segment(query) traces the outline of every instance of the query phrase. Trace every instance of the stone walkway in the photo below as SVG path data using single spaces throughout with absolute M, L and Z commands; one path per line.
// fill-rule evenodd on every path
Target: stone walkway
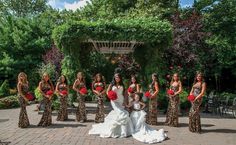
M 94 123 L 93 120 L 95 115 L 92 113 L 88 113 L 88 122 L 84 123 L 79 123 L 74 121 L 75 117 L 74 113 L 69 115 L 70 120 L 65 122 L 60 122 L 56 121 L 56 113 L 53 114 L 53 125 L 45 128 L 36 126 L 39 121 L 41 117 L 37 112 L 33 111 L 35 109 L 35 105 L 31 105 L 27 107 L 27 109 L 29 118 L 31 125 L 28 129 L 21 129 L 17 127 L 19 111 L 19 108 L 15 109 L 0 110 L 0 145 L 2 145 L 1 141 L 2 142 L 8 142 L 12 145 L 16 144 L 23 145 L 64 145 L 68 144 L 73 145 L 111 145 L 115 144 L 119 145 L 144 144 L 135 140 L 131 137 L 125 138 L 119 139 L 121 138 L 116 139 L 110 138 L 106 139 L 96 136 L 92 136 L 88 135 L 88 131 Z M 188 117 L 180 117 L 180 127 L 176 128 L 169 127 L 164 125 L 165 116 L 163 115 L 159 116 L 158 121 L 160 125 L 153 127 L 157 129 L 164 128 L 169 138 L 170 139 L 158 144 L 167 145 L 236 145 L 236 119 L 230 118 L 223 118 L 215 116 L 210 115 L 202 114 L 202 124 L 203 132 L 200 134 L 195 134 L 188 131 Z M 90 108 L 94 108 L 94 104 L 86 104 Z

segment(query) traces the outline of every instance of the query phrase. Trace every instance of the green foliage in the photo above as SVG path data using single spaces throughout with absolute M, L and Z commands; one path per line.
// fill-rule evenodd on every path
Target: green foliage
M 74 79 L 75 80 L 77 72 L 79 71 L 81 67 L 80 66 L 80 62 L 77 56 L 75 55 L 76 56 L 71 56 L 67 55 L 67 57 L 66 55 L 62 61 L 62 74 L 63 74 L 67 77 L 68 81 L 69 84 L 73 84 Z M 76 52 L 75 53 L 76 55 Z
M 19 107 L 20 105 L 18 100 L 18 96 L 14 96 L 16 95 L 12 96 L 8 96 L 0 99 L 0 109 L 7 109 Z
M 58 96 L 56 95 L 53 96 L 52 105 L 52 109 L 55 110 L 59 110 L 60 106 L 60 101 Z
M 14 72 L 14 68 L 13 67 L 15 64 L 16 63 L 13 58 L 10 57 L 9 54 L 8 54 L 5 52 L 3 52 L 2 55 L 2 59 L 0 59 L 0 67 L 1 65 L 0 70 L 0 75 L 6 77 L 6 78 L 12 76 Z
M 52 80 L 56 80 L 58 78 L 54 78 L 55 74 L 55 67 L 56 69 L 55 65 L 54 65 L 50 63 L 46 64 L 42 63 L 42 64 L 38 66 L 38 72 L 40 76 L 43 76 L 44 73 L 50 74 L 49 75 Z
M 34 91 L 35 96 L 37 101 L 39 101 L 43 100 L 43 96 L 40 92 L 38 86 Z
M 89 39 L 99 40 L 118 41 L 139 41 L 147 43 L 153 43 L 154 45 L 158 44 L 162 44 L 163 46 L 167 46 L 171 43 L 172 35 L 172 29 L 170 23 L 167 21 L 162 21 L 158 19 L 154 18 L 146 18 L 126 19 L 118 18 L 110 21 L 106 20 L 101 20 L 93 22 L 83 21 L 76 21 L 65 24 L 56 28 L 53 32 L 53 39 L 55 40 L 56 44 L 63 52 L 67 54 L 71 54 L 72 48 L 78 48 L 83 41 L 87 41 Z
M 1 84 L 0 89 L 0 98 L 6 96 L 10 94 L 10 89 L 8 80 L 6 80 Z
M 207 9 L 207 10 L 204 14 L 204 23 L 206 30 L 207 31 L 211 33 L 211 37 L 209 37 L 206 41 L 210 48 L 212 53 L 213 63 L 214 68 L 211 70 L 215 72 L 215 74 L 220 74 L 222 69 L 230 69 L 232 74 L 236 77 L 236 70 L 234 66 L 236 65 L 236 59 L 235 61 L 236 55 L 236 14 L 235 16 L 236 10 L 236 1 L 234 0 L 223 0 L 225 1 L 220 1 L 211 5 L 211 8 Z
M 43 11 L 48 7 L 46 6 L 47 0 L 1 0 L 0 2 L 0 6 L 2 6 L 2 10 L 4 10 L 6 14 L 7 13 L 13 14 L 19 17 L 30 16 L 35 15 Z

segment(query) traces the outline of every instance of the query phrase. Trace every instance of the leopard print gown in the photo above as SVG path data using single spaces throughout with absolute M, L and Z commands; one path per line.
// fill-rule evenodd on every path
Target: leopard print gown
M 199 108 L 202 102 L 202 99 L 198 99 L 198 100 L 190 104 L 192 105 L 190 109 L 189 116 L 189 129 L 191 132 L 195 132 L 200 133 L 201 131 L 201 124 L 200 119 Z M 193 87 L 193 94 L 195 97 L 199 95 L 201 93 L 201 89 L 203 88 L 199 87 Z
M 52 107 L 52 101 L 47 98 L 44 95 L 43 97 L 43 101 L 45 105 L 45 109 L 43 113 L 42 117 L 38 125 L 39 126 L 50 126 L 52 123 L 52 110 L 51 105 Z M 45 93 L 51 89 L 50 85 L 47 83 L 42 83 L 42 91 Z
M 177 127 L 178 125 L 178 109 L 179 99 L 179 95 L 174 96 L 169 98 L 169 102 L 167 112 L 166 120 L 166 124 L 169 126 Z M 171 90 L 174 90 L 172 91 L 177 92 L 179 87 L 180 86 L 171 86 Z
M 95 121 L 96 123 L 100 123 L 104 122 L 105 115 L 104 106 L 104 96 L 102 95 L 100 96 L 96 96 L 97 100 L 97 108 L 95 117 Z M 105 87 L 103 83 L 100 83 L 98 82 L 94 84 L 94 88 L 98 87 L 99 86 L 103 88 L 104 89 Z
M 78 91 L 77 95 L 78 105 L 76 113 L 76 121 L 81 122 L 83 122 L 87 120 L 86 112 L 85 99 L 85 95 L 81 95 Z M 85 85 L 84 83 L 80 83 L 79 85 L 79 89 L 86 86 Z
M 21 109 L 20 107 L 20 113 L 19 118 L 18 127 L 23 128 L 25 128 L 29 126 L 30 125 L 29 120 L 27 114 L 26 107 L 27 103 L 23 97 L 24 96 L 21 96 L 18 92 L 18 98 L 20 105 Z M 25 95 L 28 91 L 29 88 L 28 85 L 23 85 L 22 83 L 21 90 L 23 95 Z
M 68 116 L 67 105 L 67 100 L 68 96 L 64 96 L 58 95 L 60 100 L 60 108 L 58 112 L 57 121 L 63 121 L 68 120 Z M 65 84 L 61 84 L 58 86 L 58 90 L 60 91 L 67 90 L 67 88 Z
M 148 104 L 148 110 L 146 118 L 146 123 L 150 125 L 157 125 L 157 97 L 149 99 Z M 152 84 L 149 86 L 150 90 L 151 93 L 155 92 L 155 88 L 153 84 Z

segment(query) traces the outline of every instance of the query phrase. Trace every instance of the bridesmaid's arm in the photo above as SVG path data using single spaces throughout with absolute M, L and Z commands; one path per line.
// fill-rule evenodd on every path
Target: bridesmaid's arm
M 57 82 L 55 90 L 56 93 L 59 93 L 58 86 L 59 88 L 59 82 Z
M 177 95 L 181 93 L 182 91 L 182 84 L 183 83 L 179 82 L 179 87 L 178 91 L 173 95 Z
M 19 95 L 23 97 L 25 101 L 29 101 L 28 100 L 25 96 L 25 94 L 24 96 L 21 89 L 22 87 L 21 88 L 22 84 L 20 83 L 18 83 L 17 86 L 18 93 L 21 94 Z
M 206 83 L 203 83 L 202 86 L 201 92 L 195 99 L 195 100 L 200 99 L 202 98 L 205 92 L 206 88 Z
M 110 83 L 107 89 L 106 93 L 108 96 L 108 93 L 111 89 L 111 85 Z
M 93 81 L 92 86 L 92 92 L 96 95 L 100 94 L 98 93 L 100 92 L 96 91 L 96 88 L 95 90 L 94 85 L 95 83 Z
M 157 95 L 159 91 L 159 87 L 157 82 L 155 82 L 154 86 L 156 91 L 152 94 L 152 98 Z
M 104 84 L 104 89 L 101 93 L 101 94 L 105 94 L 106 92 L 106 83 L 104 81 L 103 86 Z
M 43 96 L 44 97 L 48 97 L 42 90 L 42 82 L 40 80 L 39 85 L 38 87 L 40 92 Z
M 139 94 L 140 90 L 140 85 L 138 84 L 137 83 L 136 88 L 136 89 Z
M 78 80 L 76 79 L 73 85 L 73 90 L 77 92 L 78 92 L 80 91 L 76 88 L 78 83 Z

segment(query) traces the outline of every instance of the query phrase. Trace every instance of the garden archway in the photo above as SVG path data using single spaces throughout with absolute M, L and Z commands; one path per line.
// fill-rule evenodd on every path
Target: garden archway
M 172 40 L 172 27 L 169 22 L 164 20 L 160 20 L 156 18 L 119 18 L 111 20 L 85 21 L 84 20 L 78 21 L 72 21 L 64 24 L 54 29 L 53 34 L 53 38 L 58 48 L 64 53 L 65 57 L 63 61 L 62 68 L 63 73 L 67 75 L 70 78 L 74 78 L 77 71 L 83 68 L 78 58 L 82 57 L 83 51 L 87 51 L 83 47 L 87 42 L 92 43 L 95 49 L 103 53 L 109 53 L 113 52 L 121 54 L 122 53 L 127 54 L 125 53 L 134 52 L 135 47 L 142 45 L 142 47 L 150 50 L 140 50 L 148 53 L 138 53 L 144 55 L 139 58 L 142 59 L 150 59 L 154 55 L 161 55 L 162 50 L 170 45 Z M 152 69 L 156 70 L 156 66 Z

